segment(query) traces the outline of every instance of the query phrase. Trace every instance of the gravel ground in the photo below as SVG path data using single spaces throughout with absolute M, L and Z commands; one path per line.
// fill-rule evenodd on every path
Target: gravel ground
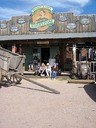
M 94 84 L 84 85 L 86 84 L 68 84 L 66 80 L 54 80 L 43 78 L 39 79 L 34 79 L 34 82 L 35 81 L 42 84 L 59 91 L 61 93 L 59 94 L 55 94 L 45 89 L 40 87 L 37 85 L 24 80 L 20 81 L 22 82 L 16 86 L 8 86 L 8 84 L 2 83 L 0 85 L 3 85 L 0 89 L 0 128 L 96 128 L 96 85 Z

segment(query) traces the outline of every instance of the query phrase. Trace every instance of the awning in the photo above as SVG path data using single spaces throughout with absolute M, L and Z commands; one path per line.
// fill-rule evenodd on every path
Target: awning
M 0 36 L 0 41 L 4 41 L 15 40 L 33 40 L 48 39 L 72 39 L 70 38 L 74 39 L 75 37 L 75 39 L 82 38 L 96 38 L 96 32 L 88 32 L 84 33 L 52 33 L 48 34 L 42 33 L 44 34 L 39 34 L 25 35 L 12 35 Z

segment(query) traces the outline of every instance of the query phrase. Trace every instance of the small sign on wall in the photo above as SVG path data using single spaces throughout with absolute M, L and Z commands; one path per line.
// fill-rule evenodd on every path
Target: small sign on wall
M 12 32 L 16 32 L 20 29 L 16 26 L 11 26 L 10 31 Z
M 18 22 L 16 23 L 23 24 L 26 22 L 24 18 L 21 18 L 16 21 Z
M 4 29 L 7 28 L 7 24 L 5 23 L 0 23 L 0 29 Z
M 82 18 L 80 21 L 80 22 L 82 25 L 86 25 L 90 24 L 90 19 L 86 18 Z

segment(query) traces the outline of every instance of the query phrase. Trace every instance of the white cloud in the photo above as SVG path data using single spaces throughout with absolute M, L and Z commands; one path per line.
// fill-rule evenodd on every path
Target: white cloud
M 86 4 L 87 4 L 92 0 L 65 0 L 68 2 L 72 3 L 77 4 L 82 7 L 86 6 Z
M 72 5 L 77 5 L 81 7 L 87 6 L 85 5 L 87 4 L 92 0 L 34 0 L 36 1 L 32 0 L 27 1 L 29 0 L 18 0 L 24 2 L 31 5 L 32 6 L 33 5 L 37 5 L 42 4 L 49 5 L 54 7 L 59 6 L 57 7 L 61 7 L 67 4 L 69 5 L 74 4 Z
M 39 4 L 43 4 L 48 5 L 52 7 L 54 8 L 52 9 L 57 8 L 59 11 L 59 8 L 63 10 L 63 9 L 69 11 L 76 13 L 74 14 L 79 14 L 83 12 L 83 8 L 92 1 L 90 0 L 47 0 L 49 1 L 45 0 L 40 1 L 42 0 L 35 0 L 35 2 Z M 30 2 L 33 2 L 34 0 L 30 0 Z M 23 0 L 25 1 L 27 0 Z
M 3 7 L 0 7 L 0 20 L 1 18 L 4 19 L 9 19 L 13 16 L 25 15 L 28 14 L 28 10 L 30 15 L 31 12 L 31 9 L 34 8 L 34 7 L 42 4 L 47 5 L 53 7 L 53 10 L 57 10 L 59 13 L 59 10 L 69 11 L 75 13 L 75 14 L 79 14 L 83 12 L 83 8 L 93 0 L 41 0 L 43 1 L 39 0 L 34 0 L 36 1 L 32 0 L 27 1 L 29 0 L 17 0 L 17 4 L 18 2 L 20 3 L 21 1 L 21 4 L 18 5 L 18 10 L 15 5 L 15 9 L 13 6 L 8 7 L 8 6 L 4 8 Z M 23 4 L 22 6 L 21 6 L 22 2 Z M 2 6 L 2 4 L 0 4 L 0 6 Z M 0 0 L 2 1 L 4 0 Z M 4 4 L 3 6 L 5 6 Z M 24 5 L 24 8 L 23 6 Z
M 79 8 L 80 9 L 76 8 L 71 8 L 70 7 L 69 12 L 74 12 L 74 14 L 78 15 L 82 13 L 83 11 L 83 9 Z
M 21 11 L 12 9 L 6 8 L 1 8 L 0 6 L 0 17 L 2 17 L 2 19 L 7 19 L 8 20 L 13 16 L 25 15 L 29 14 L 24 11 L 20 10 Z

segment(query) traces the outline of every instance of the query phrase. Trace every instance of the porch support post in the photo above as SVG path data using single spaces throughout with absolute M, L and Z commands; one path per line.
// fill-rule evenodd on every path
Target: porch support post
M 66 48 L 64 43 L 63 42 L 60 46 L 60 66 L 63 71 L 65 59 L 66 53 L 66 49 L 65 51 Z
M 73 61 L 76 67 L 76 44 L 73 44 Z

